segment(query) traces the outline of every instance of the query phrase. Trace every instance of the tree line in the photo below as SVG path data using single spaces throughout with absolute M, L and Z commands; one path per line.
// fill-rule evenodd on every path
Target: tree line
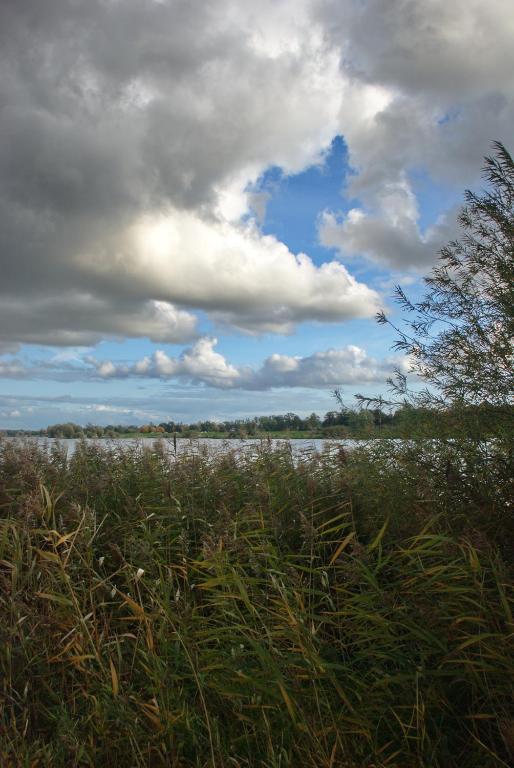
M 486 437 L 497 433 L 498 424 L 512 423 L 514 412 L 513 407 L 487 405 L 462 407 L 451 407 L 443 410 L 406 404 L 393 410 L 387 410 L 379 407 L 355 409 L 344 408 L 329 411 L 322 417 L 315 413 L 303 418 L 293 412 L 220 421 L 205 420 L 189 423 L 178 422 L 172 420 L 140 425 L 111 424 L 106 426 L 91 424 L 82 425 L 71 422 L 54 424 L 40 430 L 4 430 L 6 436 L 27 435 L 63 439 L 141 437 L 147 436 L 180 437 L 191 438 L 204 436 L 226 438 L 238 438 L 278 436 L 333 438 L 399 437 L 404 438 L 423 436 L 451 436 L 461 430 L 464 422 L 468 436 Z

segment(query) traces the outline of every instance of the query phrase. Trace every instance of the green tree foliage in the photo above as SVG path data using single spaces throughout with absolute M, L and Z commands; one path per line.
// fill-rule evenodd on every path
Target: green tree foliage
M 489 188 L 478 193 L 465 191 L 466 203 L 459 216 L 462 235 L 441 250 L 438 264 L 425 279 L 427 290 L 422 300 L 416 303 L 410 301 L 400 286 L 396 288 L 395 297 L 404 311 L 403 325 L 394 325 L 382 311 L 377 317 L 379 323 L 391 325 L 399 335 L 393 347 L 409 356 L 412 371 L 427 383 L 421 392 L 410 391 L 406 376 L 398 370 L 389 383 L 394 394 L 406 401 L 422 406 L 441 407 L 464 405 L 507 407 L 512 404 L 514 385 L 513 369 L 514 305 L 514 163 L 507 149 L 500 142 L 494 142 L 495 156 L 485 158 L 483 173 Z M 357 395 L 361 402 L 370 400 Z

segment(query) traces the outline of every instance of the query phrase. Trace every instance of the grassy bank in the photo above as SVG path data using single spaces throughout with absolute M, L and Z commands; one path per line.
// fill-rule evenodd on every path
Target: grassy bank
M 203 438 L 220 440 L 239 439 L 259 439 L 257 440 L 276 439 L 288 440 L 295 439 L 320 439 L 334 437 L 334 431 L 339 436 L 343 437 L 347 435 L 342 429 L 329 431 L 320 430 L 309 430 L 301 431 L 299 430 L 260 432 L 251 435 L 246 432 L 202 431 L 191 429 L 175 435 L 176 439 L 192 439 Z M 173 440 L 173 434 L 160 433 L 156 432 L 142 433 L 136 434 L 129 432 L 119 434 L 120 438 L 155 439 Z
M 184 456 L 171 463 L 162 452 L 81 446 L 68 463 L 62 452 L 0 444 L 0 766 L 232 766 L 392 767 L 479 768 L 512 764 L 514 746 L 512 582 L 512 521 L 509 455 L 505 450 L 465 445 L 368 446 L 348 454 L 338 450 L 295 463 L 287 445 L 274 451 L 267 445 L 250 456 Z

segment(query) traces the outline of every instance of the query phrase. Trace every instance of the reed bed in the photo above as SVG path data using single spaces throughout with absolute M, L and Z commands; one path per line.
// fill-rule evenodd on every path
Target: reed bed
M 378 768 L 482 768 L 511 765 L 514 758 L 512 540 L 508 450 L 461 445 L 373 445 L 347 453 L 340 449 L 295 458 L 287 445 L 276 448 L 264 444 L 250 454 L 170 456 L 157 445 L 153 450 L 122 450 L 82 444 L 69 460 L 63 450 L 0 442 L 0 766 L 32 768 L 86 766 L 155 767 Z

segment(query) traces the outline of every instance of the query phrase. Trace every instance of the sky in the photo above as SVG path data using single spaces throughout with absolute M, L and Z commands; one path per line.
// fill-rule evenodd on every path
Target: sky
M 259 0 L 1 0 L 0 15 L 0 429 L 33 429 L 59 422 L 113 424 L 230 419 L 272 413 L 322 414 L 337 407 L 331 393 L 338 386 L 349 405 L 355 393 L 385 394 L 387 378 L 395 367 L 407 371 L 410 364 L 391 349 L 395 335 L 374 321 L 382 307 L 395 319 L 399 311 L 391 298 L 396 283 L 418 298 L 440 248 L 459 233 L 457 217 L 465 188 L 480 189 L 482 160 L 497 139 L 512 151 L 514 140 L 514 5 L 507 0 Z

